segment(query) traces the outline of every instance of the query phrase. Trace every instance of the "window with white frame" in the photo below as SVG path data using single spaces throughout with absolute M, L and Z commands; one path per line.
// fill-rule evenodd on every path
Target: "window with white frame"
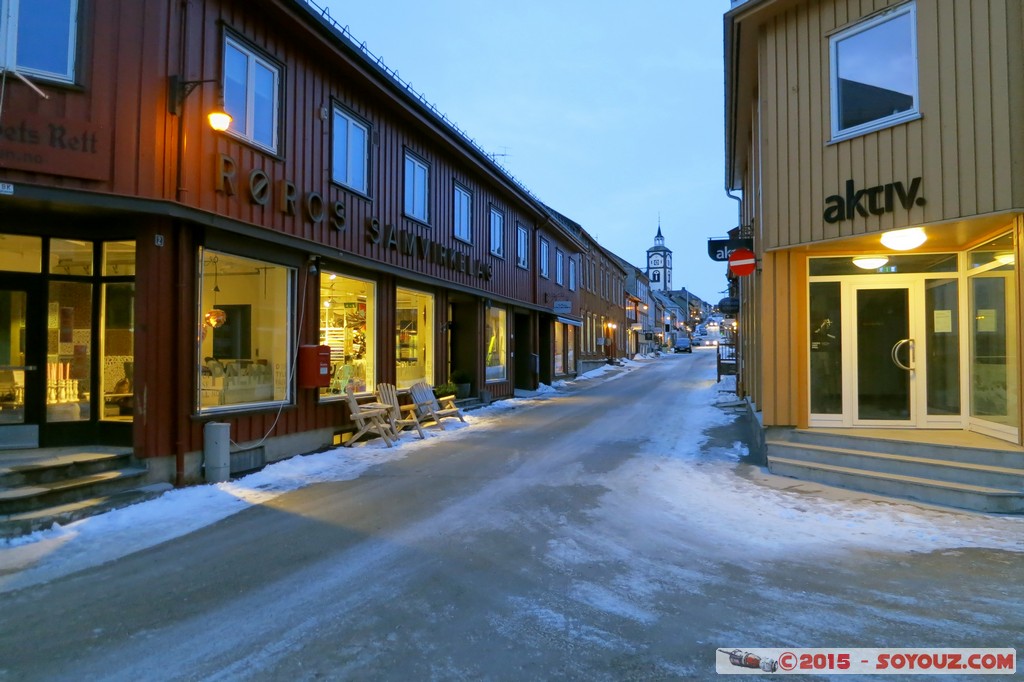
M 429 170 L 425 162 L 406 151 L 405 158 L 405 166 L 404 211 L 406 215 L 425 223 L 429 220 L 427 199 L 428 195 Z
M 78 10 L 79 0 L 0 0 L 0 71 L 10 70 L 39 77 L 66 82 L 74 82 L 77 35 Z
M 842 139 L 912 119 L 918 116 L 918 67 L 916 37 L 916 5 L 911 2 L 863 21 L 830 37 L 832 137 Z
M 225 111 L 233 117 L 228 131 L 247 141 L 273 152 L 278 150 L 279 92 L 281 76 L 279 67 L 257 54 L 254 50 L 231 38 L 225 38 L 223 88 Z
M 495 208 L 491 208 L 490 213 L 490 252 L 494 255 L 503 257 L 504 253 L 503 245 L 504 243 L 504 216 L 502 212 Z
M 549 244 L 547 240 L 543 238 L 540 238 L 539 243 L 539 272 L 542 277 L 549 278 Z
M 527 228 L 520 224 L 517 224 L 517 266 L 523 268 L 528 268 L 529 264 L 529 233 Z
M 570 258 L 568 261 L 568 286 L 570 290 L 575 291 L 576 289 L 576 264 L 574 259 Z
M 469 191 L 458 185 L 455 185 L 454 192 L 454 235 L 456 238 L 466 242 L 471 242 L 472 231 L 471 222 L 472 197 Z
M 364 194 L 368 191 L 367 181 L 368 171 L 369 128 L 367 124 L 341 108 L 335 106 L 333 120 L 332 173 L 332 180 Z
M 563 262 L 564 256 L 562 251 L 556 248 L 555 253 L 555 280 L 558 285 L 564 285 Z

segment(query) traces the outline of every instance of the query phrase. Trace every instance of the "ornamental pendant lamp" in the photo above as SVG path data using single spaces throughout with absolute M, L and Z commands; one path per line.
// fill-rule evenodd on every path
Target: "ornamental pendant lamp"
M 213 308 L 206 312 L 204 316 L 204 323 L 210 327 L 215 329 L 224 325 L 228 319 L 225 311 L 217 307 L 217 295 L 220 291 L 219 286 L 218 257 L 214 256 L 211 261 L 213 265 L 214 269 Z

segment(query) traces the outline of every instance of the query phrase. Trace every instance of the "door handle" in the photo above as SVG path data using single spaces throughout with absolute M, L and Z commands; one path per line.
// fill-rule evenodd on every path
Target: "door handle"
M 913 364 L 914 360 L 913 353 L 913 339 L 908 338 L 897 341 L 891 349 L 891 359 L 896 366 L 906 371 L 913 371 Z M 898 353 L 901 347 L 908 344 L 909 344 L 909 360 L 911 367 L 904 364 L 899 360 Z

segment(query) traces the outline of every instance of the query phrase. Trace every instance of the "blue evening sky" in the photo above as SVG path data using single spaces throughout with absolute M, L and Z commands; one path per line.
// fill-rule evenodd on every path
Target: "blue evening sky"
M 722 16 L 730 7 L 728 0 L 524 0 L 513 2 L 474 2 L 470 0 L 387 0 L 380 2 L 316 0 L 342 26 L 487 151 L 538 198 L 579 223 L 607 249 L 643 269 L 660 219 L 666 245 L 674 254 L 673 284 L 716 304 L 726 287 L 725 264 L 709 260 L 706 238 L 722 236 L 737 224 L 738 203 L 725 196 L 724 183 Z

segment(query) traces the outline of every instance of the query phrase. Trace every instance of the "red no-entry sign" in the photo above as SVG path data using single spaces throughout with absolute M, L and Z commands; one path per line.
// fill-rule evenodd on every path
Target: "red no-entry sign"
M 744 276 L 753 273 L 756 267 L 756 255 L 750 250 L 741 248 L 736 250 L 730 254 L 728 261 L 728 267 L 736 276 Z

